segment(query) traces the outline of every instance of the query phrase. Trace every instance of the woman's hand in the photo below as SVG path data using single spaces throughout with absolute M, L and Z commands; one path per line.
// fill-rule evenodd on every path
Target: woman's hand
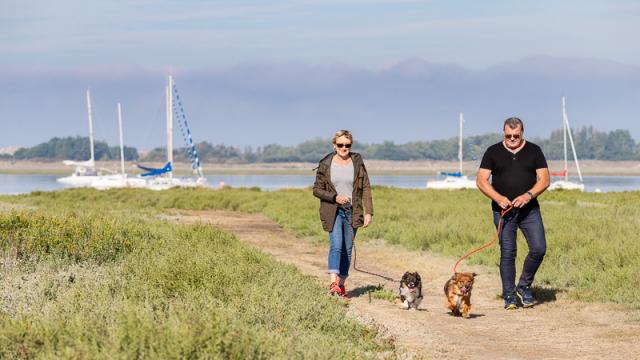
M 363 227 L 367 228 L 372 221 L 372 215 L 370 214 L 365 214 L 364 218 L 364 222 Z
M 342 205 L 346 203 L 350 201 L 349 200 L 347 196 L 342 195 L 338 195 L 336 198 L 336 203 Z

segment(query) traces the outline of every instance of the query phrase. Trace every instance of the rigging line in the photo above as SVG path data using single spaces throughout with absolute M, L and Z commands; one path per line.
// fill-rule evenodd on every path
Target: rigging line
M 106 126 L 102 120 L 101 111 L 96 104 L 92 96 L 91 102 L 92 110 L 92 117 L 94 132 L 94 152 L 95 160 L 119 160 L 119 146 L 114 144 L 118 144 L 120 141 L 112 141 L 114 136 L 117 138 L 117 131 L 114 135 L 113 129 Z M 103 133 L 102 139 L 99 139 L 96 135 L 96 133 Z M 102 142 L 104 151 L 101 155 L 99 151 L 101 147 Z
M 181 133 L 183 137 L 184 142 L 188 145 L 186 134 L 183 127 L 182 122 L 178 121 L 179 126 Z M 187 145 L 183 149 L 188 158 L 191 159 L 191 155 Z M 174 116 L 179 118 L 179 114 L 177 110 L 174 105 Z
M 184 119 L 184 112 L 180 98 L 177 93 L 177 89 L 175 89 L 176 93 L 176 100 L 174 103 L 174 113 L 177 119 L 178 119 L 178 123 L 180 128 L 186 145 L 184 149 L 188 156 L 191 162 L 191 167 L 195 175 L 197 172 L 196 163 L 194 159 L 193 148 L 192 144 L 189 142 L 188 133 L 188 129 L 181 119 Z M 180 115 L 178 112 L 178 106 L 182 110 Z M 187 132 L 185 134 L 185 127 Z
M 109 133 L 104 125 L 101 121 L 101 113 L 93 97 L 93 91 L 91 98 L 92 122 L 94 139 L 94 155 L 96 161 L 101 160 L 109 160 L 111 157 L 111 151 L 108 145 Z M 101 143 L 105 143 L 107 146 L 105 151 L 101 153 L 97 152 L 101 149 Z M 101 133 L 102 138 L 98 138 Z M 108 157 L 105 159 L 104 157 Z
M 195 161 L 195 165 L 195 169 L 200 177 L 203 177 L 203 175 L 199 159 L 196 148 L 193 141 L 186 116 L 184 110 L 175 82 L 173 86 L 173 91 L 175 94 L 176 98 L 181 114 L 181 118 L 184 123 L 185 128 L 188 140 L 188 142 L 191 147 Z
M 200 164 L 196 149 L 194 144 L 185 114 L 181 103 L 178 95 L 178 102 L 180 106 L 181 111 L 182 119 L 184 122 L 185 127 L 188 141 L 188 143 L 191 147 L 191 149 L 193 153 L 193 158 L 195 159 L 195 163 L 194 164 L 196 170 L 200 167 Z
M 186 135 L 181 121 L 178 121 L 178 122 L 183 139 L 187 145 L 187 146 L 184 147 L 183 152 L 184 150 L 186 156 L 191 162 L 191 168 L 195 170 L 195 168 L 192 154 L 189 148 Z M 179 115 L 177 109 L 174 104 L 174 109 L 173 109 L 175 117 L 179 119 Z

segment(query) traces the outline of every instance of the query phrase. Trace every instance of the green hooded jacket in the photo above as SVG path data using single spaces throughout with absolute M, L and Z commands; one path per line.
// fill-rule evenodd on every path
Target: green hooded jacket
M 316 174 L 316 179 L 314 183 L 313 192 L 314 196 L 320 199 L 320 207 L 319 212 L 324 231 L 332 232 L 337 212 L 338 206 L 336 202 L 337 193 L 335 188 L 331 181 L 331 173 L 330 175 L 331 164 L 335 151 L 324 157 L 319 163 Z M 364 222 L 364 214 L 368 214 L 373 215 L 373 206 L 370 182 L 364 163 L 360 154 L 356 153 L 350 153 L 354 168 L 354 178 L 352 199 L 353 213 L 353 222 L 352 227 L 357 228 L 362 227 Z

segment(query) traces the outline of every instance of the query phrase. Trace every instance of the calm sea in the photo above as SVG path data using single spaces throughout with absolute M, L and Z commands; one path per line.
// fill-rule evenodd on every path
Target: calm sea
M 284 188 L 302 188 L 312 186 L 314 179 L 314 175 L 208 175 L 207 179 L 212 187 L 219 187 L 222 181 L 226 186 L 239 187 L 258 187 L 264 190 L 276 190 Z M 20 194 L 35 191 L 50 191 L 66 188 L 63 184 L 56 182 L 58 175 L 24 175 L 0 174 L 0 194 Z M 584 176 L 585 191 L 592 192 L 596 191 L 609 192 L 631 191 L 640 190 L 640 177 L 636 176 Z M 371 184 L 377 185 L 391 186 L 401 188 L 407 188 L 424 189 L 427 180 L 438 179 L 434 176 L 399 175 L 392 176 L 371 176 Z M 577 181 L 577 178 L 569 178 L 573 181 Z

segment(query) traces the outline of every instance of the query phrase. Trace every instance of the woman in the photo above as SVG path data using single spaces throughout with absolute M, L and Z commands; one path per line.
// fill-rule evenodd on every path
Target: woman
M 346 130 L 340 130 L 334 134 L 332 141 L 334 152 L 327 155 L 320 161 L 317 171 L 313 191 L 314 196 L 320 199 L 320 217 L 324 230 L 329 232 L 330 248 L 328 259 L 328 270 L 331 280 L 329 294 L 347 298 L 344 284 L 348 274 L 351 258 L 353 242 L 358 227 L 366 227 L 372 222 L 373 210 L 371 191 L 368 175 L 361 156 L 350 151 L 353 144 L 352 134 Z

